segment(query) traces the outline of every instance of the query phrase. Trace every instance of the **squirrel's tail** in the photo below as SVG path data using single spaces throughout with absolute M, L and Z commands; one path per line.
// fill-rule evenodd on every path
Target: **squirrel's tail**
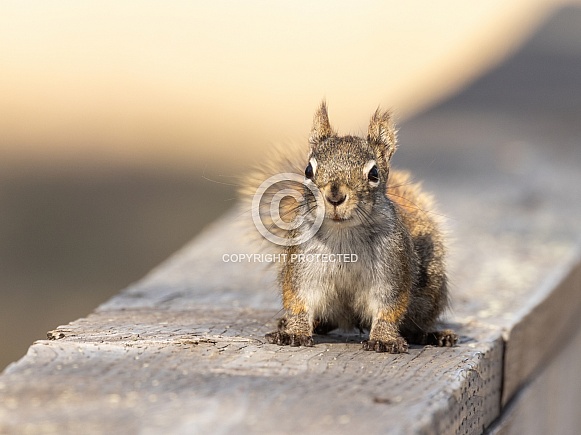
M 242 178 L 238 191 L 243 214 L 242 218 L 248 226 L 246 233 L 247 241 L 262 252 L 279 253 L 284 245 L 284 239 L 288 237 L 288 224 L 292 222 L 299 212 L 300 203 L 294 199 L 303 196 L 303 181 L 308 149 L 296 143 L 276 146 L 269 151 L 261 161 L 257 163 L 251 171 Z

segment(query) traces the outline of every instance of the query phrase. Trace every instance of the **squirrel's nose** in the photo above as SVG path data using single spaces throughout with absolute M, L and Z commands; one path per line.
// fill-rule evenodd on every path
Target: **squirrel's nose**
M 343 203 L 346 199 L 346 195 L 345 194 L 335 193 L 337 194 L 333 194 L 326 196 L 327 201 L 331 204 L 336 207 Z

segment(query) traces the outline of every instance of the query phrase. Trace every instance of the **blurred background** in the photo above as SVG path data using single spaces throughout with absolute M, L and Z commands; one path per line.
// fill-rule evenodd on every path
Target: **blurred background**
M 253 0 L 242 2 L 127 2 L 3 1 L 0 16 L 0 329 L 0 370 L 23 355 L 34 340 L 45 338 L 46 331 L 90 313 L 97 306 L 168 257 L 235 202 L 237 178 L 251 165 L 260 164 L 261 155 L 273 143 L 307 139 L 313 113 L 322 98 L 327 98 L 333 123 L 343 132 L 361 133 L 378 104 L 393 108 L 400 123 L 454 94 L 513 53 L 563 1 L 540 0 L 469 2 L 452 0 L 434 7 L 432 2 L 392 2 L 303 1 L 270 3 Z

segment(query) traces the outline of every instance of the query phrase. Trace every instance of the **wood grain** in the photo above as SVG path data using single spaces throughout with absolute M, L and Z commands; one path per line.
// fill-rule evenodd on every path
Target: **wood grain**
M 453 433 L 458 430 L 468 433 L 485 427 L 498 412 L 500 400 L 500 367 L 502 343 L 498 337 L 481 337 L 480 344 L 467 343 L 452 349 L 412 347 L 407 355 L 389 355 L 362 351 L 358 335 L 333 335 L 318 338 L 314 348 L 290 348 L 264 344 L 263 333 L 273 327 L 272 311 L 252 309 L 214 309 L 202 307 L 183 310 L 152 310 L 147 308 L 101 312 L 58 329 L 65 336 L 61 339 L 36 343 L 25 358 L 8 369 L 0 386 L 5 401 L 0 409 L 1 428 L 7 432 L 21 428 L 37 431 L 49 428 L 58 432 L 101 432 L 109 430 L 120 433 L 169 428 L 173 431 L 189 433 L 195 431 L 251 433 L 256 432 L 275 433 L 279 431 L 317 433 L 360 431 L 379 433 L 389 428 L 397 432 Z

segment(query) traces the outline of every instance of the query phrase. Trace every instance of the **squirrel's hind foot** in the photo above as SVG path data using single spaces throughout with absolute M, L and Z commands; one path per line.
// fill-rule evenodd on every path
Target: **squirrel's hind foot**
M 439 331 L 429 332 L 426 335 L 426 343 L 424 344 L 440 347 L 452 347 L 457 344 L 459 338 L 457 334 L 453 331 L 449 329 Z
M 449 329 L 441 330 L 423 333 L 416 332 L 405 334 L 403 335 L 412 343 L 424 346 L 429 345 L 439 347 L 452 347 L 457 344 L 459 337 L 455 332 Z

